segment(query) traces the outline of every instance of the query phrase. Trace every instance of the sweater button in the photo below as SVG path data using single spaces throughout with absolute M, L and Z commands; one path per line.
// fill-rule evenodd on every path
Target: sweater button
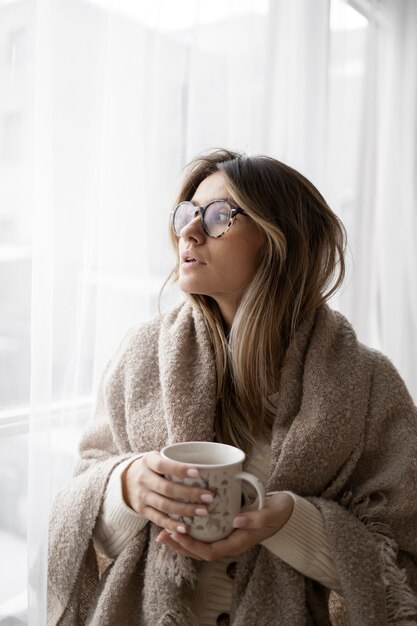
M 226 573 L 229 578 L 233 580 L 235 578 L 237 566 L 237 562 L 230 562 L 227 567 L 226 569 Z
M 227 613 L 222 613 L 217 617 L 216 624 L 218 626 L 229 626 L 230 624 L 230 615 Z

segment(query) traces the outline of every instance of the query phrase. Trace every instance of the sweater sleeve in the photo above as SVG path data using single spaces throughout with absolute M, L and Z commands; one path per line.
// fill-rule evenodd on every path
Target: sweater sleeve
M 121 477 L 123 473 L 136 459 L 140 458 L 140 454 L 129 458 L 117 465 L 111 474 L 97 521 L 93 534 L 94 539 L 100 550 L 108 557 L 112 559 L 116 558 L 127 544 L 138 532 L 144 528 L 148 520 L 137 513 L 127 505 L 123 497 Z
M 338 577 L 331 554 L 321 513 L 314 505 L 307 500 L 291 492 L 287 492 L 294 498 L 294 506 L 291 516 L 283 527 L 276 533 L 262 542 L 262 545 L 302 574 L 319 582 L 325 586 L 340 593 L 340 586 Z

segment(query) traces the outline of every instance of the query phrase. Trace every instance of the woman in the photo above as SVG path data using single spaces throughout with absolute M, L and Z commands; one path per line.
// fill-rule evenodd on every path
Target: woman
M 398 373 L 385 356 L 360 344 L 347 320 L 324 303 L 340 285 L 344 275 L 344 229 L 314 186 L 295 170 L 266 156 L 250 157 L 221 149 L 194 159 L 186 173 L 171 219 L 171 232 L 178 259 L 173 275 L 188 298 L 181 305 L 128 334 L 103 376 L 95 417 L 83 437 L 75 478 L 58 494 L 51 519 L 49 574 L 49 624 L 234 625 L 352 625 L 417 624 L 417 411 Z M 262 511 L 248 505 L 234 521 L 234 530 L 228 538 L 208 545 L 191 538 L 181 516 L 205 515 L 214 495 L 208 490 L 173 483 L 164 476 L 198 476 L 196 468 L 162 459 L 158 452 L 168 441 L 216 440 L 244 448 L 248 461 L 245 467 L 263 479 L 269 495 Z

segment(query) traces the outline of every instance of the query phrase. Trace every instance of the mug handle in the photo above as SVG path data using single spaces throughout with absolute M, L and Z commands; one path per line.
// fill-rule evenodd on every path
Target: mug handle
M 241 471 L 234 476 L 235 480 L 236 479 L 246 480 L 248 482 L 254 487 L 257 493 L 259 505 L 258 506 L 258 510 L 262 509 L 265 505 L 265 490 L 263 485 L 259 479 L 254 475 L 250 473 Z

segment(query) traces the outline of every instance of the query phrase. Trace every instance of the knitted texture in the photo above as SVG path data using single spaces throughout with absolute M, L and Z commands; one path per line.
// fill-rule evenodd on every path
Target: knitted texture
M 322 514 L 343 597 L 331 593 L 330 604 L 328 589 L 303 576 L 261 545 L 255 546 L 240 556 L 233 593 L 232 625 L 285 626 L 373 626 L 417 624 L 417 411 L 398 373 L 386 357 L 361 345 L 346 318 L 324 305 L 301 323 L 285 357 L 277 398 L 278 410 L 272 433 L 272 456 L 267 491 L 289 490 L 311 501 Z M 117 463 L 139 451 L 160 449 L 168 443 L 190 440 L 212 440 L 216 396 L 215 368 L 211 345 L 202 315 L 188 303 L 183 303 L 167 314 L 129 333 L 107 368 L 101 384 L 95 417 L 87 428 L 80 445 L 80 459 L 74 478 L 57 494 L 51 515 L 49 557 L 48 623 L 131 626 L 196 626 L 190 607 L 193 582 L 198 574 L 199 562 L 169 553 L 154 541 L 160 530 L 151 523 L 138 533 L 101 575 L 93 548 L 92 535 L 110 474 Z

